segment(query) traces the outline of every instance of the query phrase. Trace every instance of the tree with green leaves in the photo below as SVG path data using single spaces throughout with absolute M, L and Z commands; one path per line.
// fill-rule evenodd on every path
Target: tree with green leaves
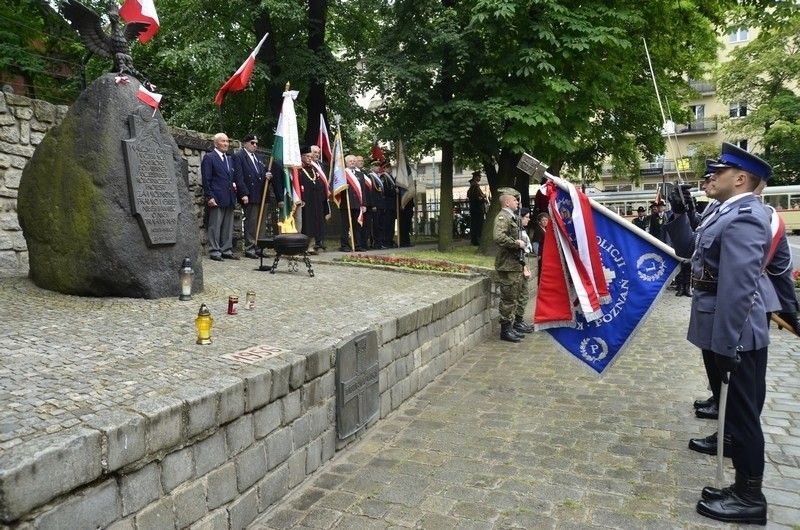
M 689 95 L 685 79 L 699 77 L 703 64 L 715 57 L 716 43 L 715 23 L 722 21 L 722 2 L 641 3 L 634 0 L 618 2 L 611 8 L 603 1 L 577 2 L 568 0 L 492 2 L 477 0 L 452 6 L 447 2 L 403 0 L 394 3 L 394 19 L 388 20 L 384 41 L 367 57 L 367 70 L 383 81 L 378 90 L 387 97 L 376 118 L 384 122 L 384 134 L 406 139 L 411 147 L 426 150 L 452 143 L 454 156 L 469 164 L 483 166 L 493 193 L 501 186 L 514 186 L 527 193 L 528 178 L 515 169 L 522 151 L 549 162 L 554 173 L 567 166 L 597 169 L 610 157 L 622 168 L 638 168 L 640 158 L 649 159 L 664 152 L 662 122 L 642 43 L 647 38 L 662 95 L 668 98 L 674 115 L 681 115 L 680 103 Z M 447 196 L 447 177 L 452 175 L 452 164 L 446 157 L 442 166 L 443 196 Z M 483 232 L 482 249 L 490 249 L 491 221 Z M 448 247 L 450 230 L 441 230 L 440 247 Z M 495 200 L 489 214 L 490 221 L 499 208 Z
M 3 0 L 0 4 L 0 70 L 4 82 L 23 86 L 22 95 L 32 98 L 45 100 L 55 104 L 70 104 L 79 94 L 79 78 L 73 74 L 79 73 L 82 47 L 74 36 L 74 31 L 64 19 L 55 11 L 47 0 Z
M 733 50 L 729 60 L 716 68 L 717 96 L 724 101 L 735 102 L 746 102 L 747 115 L 727 120 L 725 130 L 731 137 L 750 140 L 749 149 L 761 147 L 764 158 L 773 165 L 773 184 L 800 184 L 800 96 L 796 88 L 800 82 L 800 17 L 796 17 L 792 23 L 762 30 L 754 40 Z

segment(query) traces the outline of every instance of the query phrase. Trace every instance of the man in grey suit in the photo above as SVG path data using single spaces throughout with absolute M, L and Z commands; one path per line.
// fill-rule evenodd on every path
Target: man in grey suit
M 679 206 L 682 201 L 674 201 L 674 215 L 666 228 L 677 254 L 691 259 L 694 289 L 687 339 L 702 350 L 708 372 L 716 368 L 723 383 L 730 381 L 727 426 L 730 432 L 733 464 L 736 471 L 736 482 L 728 488 L 704 488 L 696 509 L 699 513 L 713 519 L 729 522 L 766 524 L 767 503 L 761 489 L 764 466 L 764 438 L 760 422 L 760 411 L 766 391 L 765 381 L 769 335 L 767 312 L 781 309 L 776 294 L 764 271 L 771 258 L 772 235 L 769 215 L 753 193 L 762 180 L 768 180 L 773 170 L 765 161 L 731 144 L 723 142 L 721 158 L 706 165 L 715 172 L 707 177 L 706 194 L 716 202 L 705 210 L 694 232 L 690 223 L 691 212 Z

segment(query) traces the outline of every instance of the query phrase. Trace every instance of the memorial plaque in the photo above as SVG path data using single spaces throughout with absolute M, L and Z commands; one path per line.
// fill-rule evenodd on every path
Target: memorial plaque
M 131 201 L 132 212 L 138 221 L 148 246 L 168 244 L 175 244 L 177 240 L 178 217 L 180 209 L 176 175 L 170 146 L 163 145 L 159 140 L 159 123 L 147 113 L 147 107 L 139 107 L 129 118 L 130 139 L 123 141 L 125 158 Z
M 337 349 L 336 362 L 336 389 L 337 427 L 339 439 L 344 439 L 358 431 L 379 413 L 380 407 L 378 350 L 377 332 L 372 331 L 355 338 Z

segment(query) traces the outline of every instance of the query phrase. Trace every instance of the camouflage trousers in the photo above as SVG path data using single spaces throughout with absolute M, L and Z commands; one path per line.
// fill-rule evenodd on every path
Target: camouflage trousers
M 501 322 L 509 323 L 513 322 L 519 298 L 520 286 L 523 276 L 522 271 L 497 271 L 497 283 L 500 291 L 499 312 Z
M 524 321 L 526 307 L 530 299 L 530 287 L 529 280 L 522 275 L 520 275 L 519 290 L 515 312 L 515 317 L 522 317 Z

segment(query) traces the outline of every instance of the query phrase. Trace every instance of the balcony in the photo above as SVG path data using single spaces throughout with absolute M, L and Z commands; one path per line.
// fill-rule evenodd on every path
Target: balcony
M 702 119 L 691 122 L 687 124 L 679 124 L 675 126 L 675 130 L 676 134 L 697 134 L 712 133 L 718 131 L 718 120 L 714 118 L 709 118 L 707 119 Z
M 689 81 L 689 86 L 696 91 L 703 95 L 709 95 L 715 93 L 716 90 L 715 83 L 708 81 L 695 81 L 691 80 L 693 81 Z

